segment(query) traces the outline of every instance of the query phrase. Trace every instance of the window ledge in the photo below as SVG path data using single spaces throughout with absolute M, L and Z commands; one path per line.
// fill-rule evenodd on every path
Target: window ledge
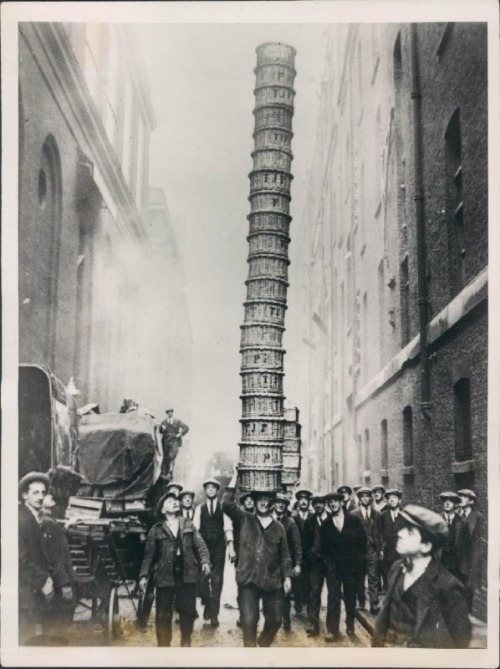
M 468 460 L 457 462 L 453 462 L 451 465 L 451 469 L 453 474 L 460 474 L 475 471 L 475 464 L 473 458 L 472 460 Z
M 408 466 L 404 466 L 402 469 L 402 475 L 405 477 L 414 476 L 414 466 L 412 465 Z

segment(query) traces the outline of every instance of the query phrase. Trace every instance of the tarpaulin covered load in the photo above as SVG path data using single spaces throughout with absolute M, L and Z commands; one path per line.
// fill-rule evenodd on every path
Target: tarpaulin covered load
M 152 416 L 146 412 L 138 409 L 123 413 L 87 414 L 81 417 L 79 432 L 78 465 L 79 471 L 84 477 L 84 483 L 100 489 L 99 493 L 106 497 L 116 498 L 121 497 L 140 499 L 144 497 L 157 479 L 161 462 L 161 449 L 158 442 L 158 425 Z

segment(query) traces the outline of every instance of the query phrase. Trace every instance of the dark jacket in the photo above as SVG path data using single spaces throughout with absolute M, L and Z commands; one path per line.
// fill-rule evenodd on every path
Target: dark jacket
M 176 443 L 180 446 L 182 443 L 182 437 L 189 431 L 189 427 L 184 423 L 178 419 L 174 418 L 171 425 L 166 418 L 160 425 L 160 431 L 162 434 L 162 442 L 168 444 Z M 181 431 L 181 437 L 178 437 L 179 431 Z
M 293 567 L 297 565 L 302 566 L 303 560 L 302 544 L 300 534 L 297 525 L 291 517 L 284 515 L 279 521 L 284 528 L 289 552 Z
M 152 573 L 155 587 L 171 587 L 175 586 L 174 569 L 174 560 L 176 552 L 176 539 L 164 521 L 155 524 L 151 529 L 148 535 L 142 564 L 139 577 L 149 577 Z M 182 579 L 184 583 L 197 583 L 199 576 L 199 564 L 210 564 L 210 559 L 207 547 L 201 536 L 189 519 L 179 517 L 179 530 L 181 538 L 181 547 L 183 562 L 183 568 Z
M 72 565 L 71 556 L 65 530 L 51 517 L 45 517 L 42 523 L 42 529 L 45 546 L 45 551 L 51 566 L 51 575 L 56 589 L 69 585 L 73 587 L 74 581 L 74 573 Z
M 471 628 L 462 584 L 441 565 L 434 557 L 425 572 L 413 585 L 417 599 L 416 613 L 412 635 L 404 645 L 413 647 L 430 648 L 468 648 L 471 636 Z M 389 571 L 387 592 L 380 612 L 375 622 L 372 646 L 380 647 L 384 645 L 391 620 L 391 608 L 399 605 L 394 595 L 397 579 L 402 578 L 403 560 L 397 560 Z
M 483 576 L 486 572 L 487 544 L 485 534 L 486 532 L 483 513 L 473 508 L 467 518 L 463 517 L 469 529 L 470 541 L 467 580 L 468 584 L 473 587 L 479 587 L 483 581 Z
M 406 523 L 399 512 L 395 522 L 392 518 L 389 507 L 388 507 L 380 514 L 379 521 L 379 525 L 382 544 L 382 548 L 384 555 L 384 559 L 388 561 L 395 561 L 399 556 L 396 550 L 399 530 L 403 528 Z
M 331 516 L 322 524 L 320 533 L 321 551 L 327 567 L 334 568 L 345 574 L 351 574 L 358 570 L 366 554 L 367 536 L 361 520 L 350 513 L 344 513 L 344 521 L 341 533 L 337 530 Z
M 317 515 L 311 515 L 303 524 L 302 546 L 303 552 L 303 562 L 306 565 L 312 561 L 322 560 L 321 545 L 321 527 L 318 523 Z M 320 523 L 330 520 L 330 516 L 328 516 Z
M 464 580 L 467 575 L 469 570 L 470 548 L 470 535 L 469 528 L 465 520 L 455 513 L 451 525 L 448 525 L 449 534 L 443 545 L 441 556 L 441 562 L 450 572 Z M 442 516 L 446 519 L 444 512 Z
M 366 519 L 363 514 L 362 507 L 359 506 L 351 512 L 353 516 L 358 517 L 363 524 L 367 537 L 367 553 L 374 553 L 379 554 L 382 546 L 382 540 L 380 530 L 380 525 L 379 521 L 380 515 L 376 510 L 370 507 L 370 518 Z
M 19 600 L 20 608 L 36 607 L 38 600 L 41 595 L 41 590 L 51 573 L 50 561 L 43 538 L 42 529 L 32 512 L 22 503 L 19 507 L 19 552 L 18 556 L 19 564 Z
M 223 499 L 223 511 L 232 519 L 234 526 L 239 534 L 239 542 L 238 563 L 236 569 L 236 579 L 239 586 L 253 584 L 269 593 L 281 589 L 283 580 L 292 575 L 292 566 L 284 528 L 281 524 L 273 519 L 267 528 L 263 528 L 257 516 L 249 513 L 239 508 L 235 501 L 234 489 L 226 488 Z

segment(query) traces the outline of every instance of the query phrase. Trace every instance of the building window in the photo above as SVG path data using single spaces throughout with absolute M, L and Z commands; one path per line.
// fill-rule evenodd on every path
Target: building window
M 454 430 L 455 452 L 455 460 L 459 462 L 472 459 L 471 417 L 470 382 L 468 378 L 461 378 L 454 386 Z
M 388 426 L 387 419 L 382 419 L 380 426 L 381 455 L 381 469 L 387 472 L 388 466 Z
M 446 214 L 448 230 L 450 284 L 452 296 L 457 294 L 465 284 L 465 257 L 466 253 L 464 235 L 464 214 L 461 131 L 459 108 L 452 115 L 445 134 L 445 150 Z
M 413 465 L 413 423 L 412 408 L 408 405 L 403 411 L 403 463 L 405 467 L 409 467 Z
M 404 347 L 410 340 L 410 304 L 409 281 L 408 256 L 406 253 L 400 267 L 400 295 L 401 317 L 401 343 Z

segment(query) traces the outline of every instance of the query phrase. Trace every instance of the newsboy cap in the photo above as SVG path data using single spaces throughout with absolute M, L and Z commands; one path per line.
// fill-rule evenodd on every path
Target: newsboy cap
M 165 413 L 173 412 L 175 410 L 172 408 L 167 408 L 165 411 Z
M 20 495 L 25 492 L 28 488 L 30 483 L 35 482 L 41 482 L 45 484 L 48 491 L 50 481 L 48 475 L 41 472 L 31 471 L 24 476 L 20 479 L 18 489 Z
M 368 495 L 372 496 L 372 494 L 373 494 L 371 489 L 367 487 L 360 487 L 357 491 L 357 493 L 356 493 L 358 497 L 362 495 Z
M 252 497 L 252 493 L 249 491 L 247 491 L 240 495 L 239 500 L 240 504 L 242 504 L 244 500 L 248 497 Z
M 305 497 L 309 498 L 312 496 L 312 492 L 310 490 L 306 489 L 300 489 L 302 490 L 298 490 L 295 494 L 295 498 L 298 500 L 299 498 L 304 496 Z
M 357 493 L 358 492 L 360 488 L 365 487 L 360 484 L 356 484 L 358 485 L 353 485 L 353 491 Z
M 157 505 L 157 510 L 156 508 L 157 514 L 158 516 L 163 517 L 162 508 L 163 504 L 166 499 L 171 497 L 175 499 L 178 499 L 178 495 L 172 490 L 168 490 L 160 499 Z
M 191 490 L 185 489 L 186 490 L 182 490 L 178 495 L 179 499 L 180 499 L 183 497 L 188 495 L 194 498 L 195 496 L 195 492 Z
M 371 490 L 373 491 L 371 492 L 375 492 L 377 490 L 381 490 L 384 494 L 386 490 L 384 486 L 380 484 L 377 485 L 373 486 Z
M 392 488 L 394 489 L 389 489 L 384 493 L 384 497 L 387 499 L 389 495 L 395 495 L 399 497 L 400 498 L 402 498 L 403 495 L 402 491 L 396 488 Z
M 345 492 L 352 494 L 353 490 L 352 489 L 349 485 L 343 485 L 337 488 L 337 493 L 341 493 L 341 494 Z
M 341 492 L 329 492 L 331 493 L 327 493 L 324 497 L 325 501 L 334 500 L 341 501 L 343 500 L 343 496 Z
M 171 488 L 175 487 L 179 489 L 179 492 L 183 490 L 184 486 L 180 483 L 175 481 L 172 481 L 167 484 L 167 490 L 171 489 Z
M 460 498 L 458 494 L 454 492 L 450 491 L 445 491 L 441 493 L 440 493 L 439 497 L 442 501 L 446 500 L 450 500 L 454 502 L 454 503 L 458 503 L 460 502 Z
M 420 506 L 409 504 L 400 510 L 400 514 L 406 522 L 426 532 L 435 547 L 440 547 L 448 535 L 448 527 L 442 516 L 429 509 Z
M 221 486 L 220 482 L 217 479 L 213 478 L 207 478 L 202 484 L 202 485 L 204 489 L 207 485 L 212 484 L 216 486 L 218 488 L 222 487 Z
M 460 489 L 457 494 L 462 496 L 466 496 L 473 500 L 477 500 L 477 496 L 475 492 L 469 489 Z
M 284 503 L 288 505 L 290 504 L 290 500 L 285 494 L 281 493 L 277 493 L 274 498 L 274 502 L 278 502 L 277 501 Z
M 314 492 L 310 499 L 313 503 L 316 501 L 324 502 L 325 500 L 325 495 L 317 492 Z

